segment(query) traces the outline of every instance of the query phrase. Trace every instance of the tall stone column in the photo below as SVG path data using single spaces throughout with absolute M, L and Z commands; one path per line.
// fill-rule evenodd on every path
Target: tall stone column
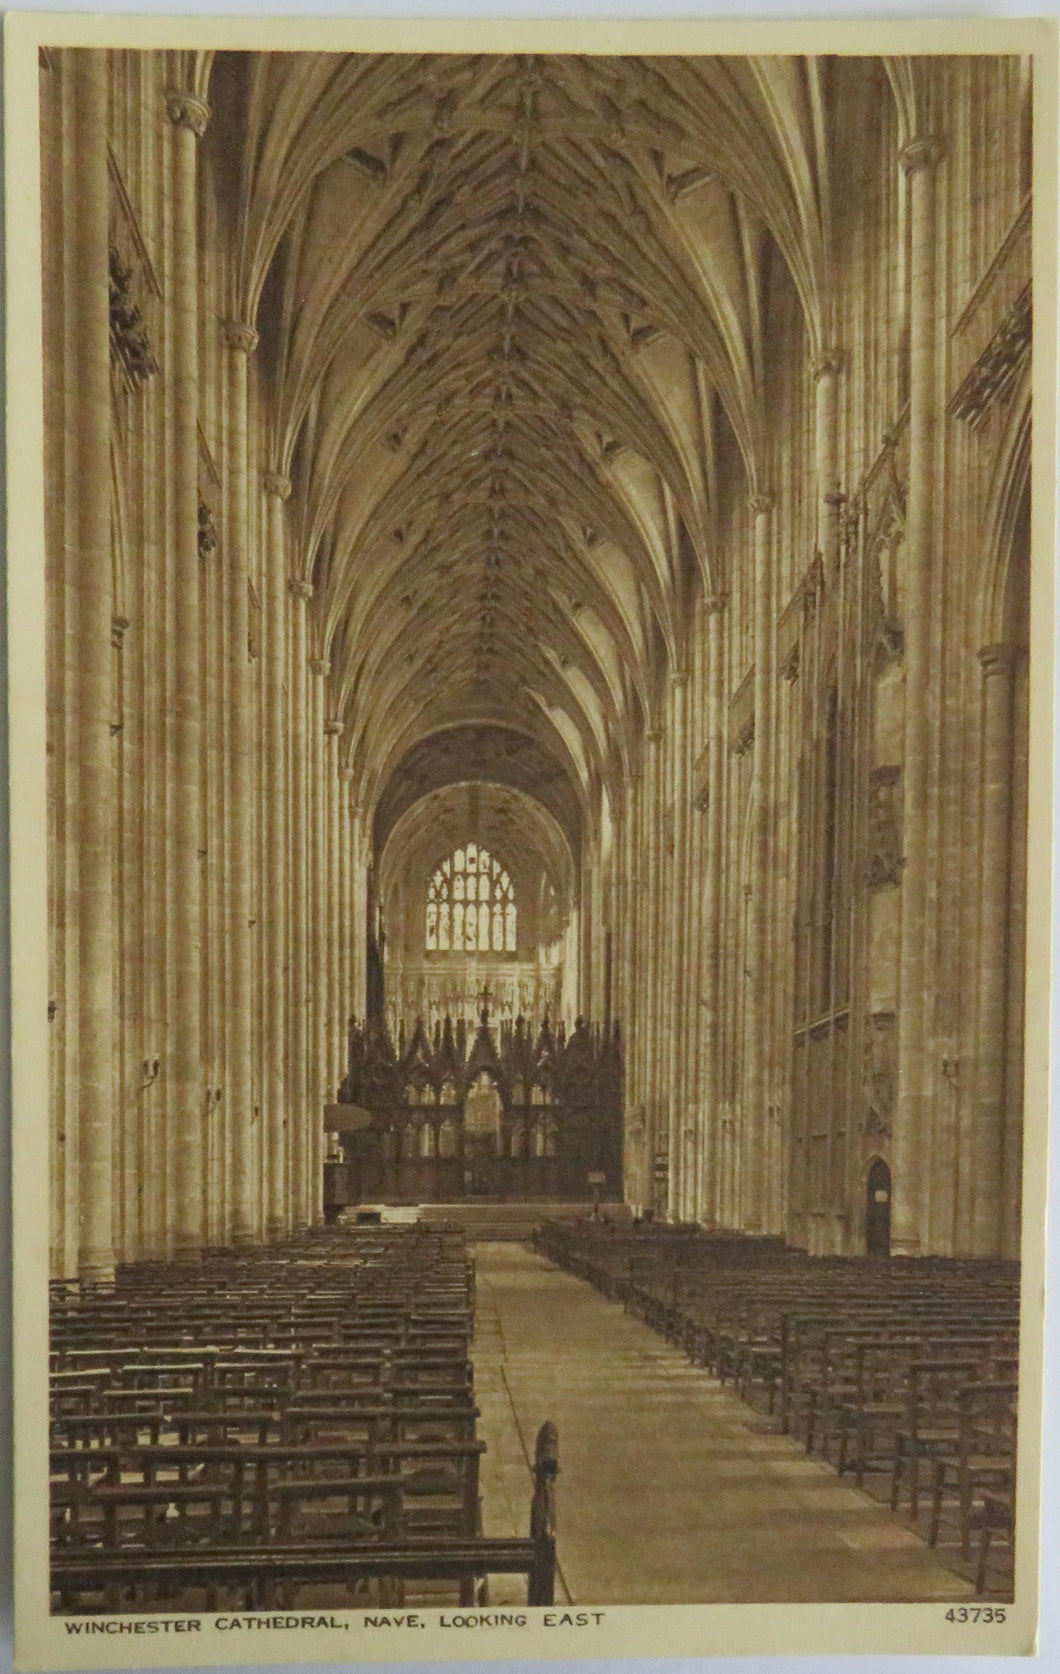
M 705 824 L 702 816 L 703 802 L 696 792 L 696 761 L 706 742 L 705 719 L 705 619 L 702 600 L 698 602 L 694 616 L 695 656 L 689 706 L 688 774 L 689 828 L 688 872 L 688 910 L 685 1003 L 687 1049 L 687 1091 L 694 1127 L 688 1191 L 688 1218 L 703 1224 L 705 1216 L 702 1188 L 704 1175 L 703 1156 L 707 1130 L 704 1109 L 702 992 L 703 993 L 706 934 L 704 911 Z
M 765 1194 L 764 1164 L 766 1155 L 771 983 L 770 934 L 772 842 L 773 666 L 773 622 L 772 519 L 774 496 L 768 492 L 756 492 L 749 501 L 754 521 L 754 715 L 755 723 L 752 788 L 753 808 L 753 864 L 750 944 L 752 1029 L 753 1040 L 743 1102 L 741 1160 L 741 1227 L 755 1232 L 764 1226 Z
M 325 745 L 324 758 L 326 830 L 325 901 L 325 919 L 327 966 L 327 995 L 325 1081 L 325 1100 L 330 1102 L 339 1078 L 338 1069 L 342 1056 L 340 1046 L 340 993 L 341 854 L 339 753 L 343 722 L 330 718 L 325 723 Z
M 288 1132 L 291 1162 L 291 1212 L 295 1232 L 309 1225 L 309 1120 L 311 1107 L 308 1095 L 309 965 L 308 819 L 307 706 L 308 671 L 306 606 L 313 593 L 311 582 L 296 578 L 289 583 L 292 601 L 289 642 L 290 698 L 290 845 L 289 858 L 291 885 L 290 965 L 288 1027 Z
M 310 975 L 308 1092 L 309 1104 L 309 1147 L 308 1206 L 311 1225 L 322 1219 L 323 1107 L 327 1094 L 328 1028 L 327 871 L 325 760 L 325 683 L 331 667 L 326 659 L 314 658 L 310 662 L 311 673 L 309 770 L 310 776 Z
M 626 779 L 627 821 L 628 830 L 625 901 L 623 1006 L 624 1102 L 626 1135 L 624 1154 L 626 1198 L 641 1208 L 647 1201 L 647 1189 L 644 1171 L 644 1133 L 641 1116 L 645 1101 L 643 1070 L 644 1037 L 646 1024 L 642 903 L 643 853 L 644 841 L 642 775 L 632 767 Z
M 976 1034 L 977 1065 L 975 1114 L 970 1157 L 962 1161 L 970 1170 L 974 1196 L 971 1254 L 992 1258 L 1001 1254 L 1003 1213 L 1002 1197 L 1006 1053 L 1008 1025 L 1011 804 L 1011 771 L 1014 653 L 1008 646 L 992 645 L 979 652 L 983 673 L 979 952 Z
M 350 789 L 350 935 L 353 941 L 352 954 L 353 989 L 350 995 L 350 1015 L 360 1023 L 365 1015 L 365 943 L 367 936 L 365 929 L 365 861 L 363 857 L 362 814 L 352 787 Z
M 939 404 L 936 304 L 936 168 L 942 153 L 937 139 L 914 139 L 902 152 L 899 160 L 910 181 L 910 328 L 909 475 L 904 553 L 905 567 L 904 674 L 905 702 L 902 783 L 904 866 L 902 880 L 898 1039 L 898 1089 L 892 1141 L 892 1252 L 913 1255 L 920 1250 L 924 1227 L 932 1074 L 926 1059 L 923 1017 L 925 994 L 925 930 L 929 901 L 930 669 L 930 633 L 934 563 L 935 454 Z
M 87 1285 L 111 1283 L 114 1276 L 113 1129 L 116 1121 L 114 987 L 117 953 L 114 890 L 116 791 L 113 737 L 113 655 L 111 633 L 114 610 L 110 534 L 110 458 L 111 412 L 109 346 L 107 112 L 107 57 L 101 52 L 85 50 L 72 54 L 77 152 L 76 186 L 71 182 L 71 238 L 76 248 L 77 306 L 73 314 L 71 395 L 67 405 L 67 444 L 75 462 L 76 508 L 74 513 L 76 628 L 71 684 L 76 695 L 76 741 L 78 772 L 78 899 L 79 975 L 77 999 L 79 1050 L 78 1136 L 79 1278 Z
M 277 472 L 266 472 L 262 480 L 267 499 L 264 604 L 265 705 L 264 726 L 264 828 L 261 834 L 264 940 L 264 1108 L 267 1198 L 264 1230 L 267 1240 L 280 1240 L 290 1230 L 291 1210 L 286 1193 L 290 1107 L 285 1071 L 288 1038 L 285 887 L 288 852 L 286 787 L 285 710 L 287 635 L 287 547 L 284 506 L 292 488 L 288 478 Z
M 203 1077 L 201 1020 L 202 940 L 200 847 L 202 840 L 200 610 L 200 565 L 198 547 L 198 271 L 197 146 L 209 119 L 208 107 L 188 92 L 172 91 L 165 98 L 173 128 L 173 238 L 170 310 L 172 340 L 167 353 L 173 395 L 172 482 L 173 527 L 172 567 L 175 610 L 171 728 L 171 860 L 168 895 L 169 957 L 173 999 L 172 1030 L 173 1063 L 166 1068 L 174 1133 L 173 1254 L 177 1260 L 196 1259 L 205 1240 L 204 1137 L 206 1090 Z
M 810 365 L 815 387 L 815 460 L 818 501 L 818 543 L 825 566 L 826 575 L 830 576 L 838 558 L 839 514 L 843 502 L 840 492 L 838 469 L 838 381 L 842 368 L 842 355 L 838 349 L 830 348 L 816 356 Z
M 352 768 L 342 766 L 340 770 L 339 815 L 341 843 L 340 973 L 341 987 L 340 1003 L 341 1049 L 340 1063 L 343 1067 L 347 1063 L 349 1022 L 355 1011 L 355 962 L 353 889 L 354 867 L 354 832 L 351 802 Z
M 703 1148 L 705 1176 L 700 1193 L 710 1221 L 717 1225 L 721 1217 L 721 1108 L 722 1098 L 721 1065 L 722 1011 L 721 978 L 721 928 L 724 904 L 723 894 L 725 705 L 724 613 L 727 597 L 718 593 L 706 599 L 707 621 L 707 699 L 708 781 L 704 917 L 706 932 L 703 993 L 704 1105 L 709 1128 Z
M 661 985 L 660 955 L 662 896 L 660 885 L 661 833 L 660 756 L 661 732 L 656 728 L 646 734 L 646 759 L 642 786 L 646 832 L 644 879 L 642 887 L 645 928 L 641 986 L 645 1020 L 644 1025 L 643 1076 L 645 1116 L 646 1203 L 653 1204 L 656 1193 L 654 1163 L 659 1134 L 661 1059 L 659 1048 L 660 989 Z
M 367 902 L 367 864 L 368 846 L 364 828 L 364 812 L 351 791 L 350 813 L 351 829 L 352 887 L 353 984 L 351 1014 L 357 1021 L 363 1021 L 366 1011 L 366 960 L 367 938 L 366 912 Z
M 609 889 L 608 919 L 611 929 L 611 1021 L 624 1023 L 625 989 L 624 963 L 627 929 L 628 843 L 628 806 L 623 789 L 616 786 L 612 810 L 613 843 Z
M 225 550 L 226 572 L 228 755 L 226 809 L 228 829 L 227 897 L 229 954 L 224 1012 L 227 1038 L 227 1091 L 231 1153 L 232 1241 L 238 1247 L 255 1242 L 257 1210 L 251 1044 L 252 966 L 251 954 L 253 793 L 251 751 L 251 690 L 248 639 L 249 614 L 247 408 L 248 357 L 257 346 L 257 332 L 244 322 L 226 321 L 223 334 L 227 347 L 226 504 Z
M 687 1103 L 685 1065 L 687 1046 L 685 1005 L 686 922 L 689 910 L 688 889 L 688 766 L 687 762 L 689 670 L 680 668 L 671 675 L 671 793 L 673 813 L 673 854 L 670 867 L 671 884 L 669 907 L 666 1015 L 663 1023 L 667 1033 L 666 1078 L 670 1109 L 668 1217 L 681 1220 L 687 1217 L 689 1192 L 688 1169 L 690 1161 L 685 1133 L 691 1114 Z

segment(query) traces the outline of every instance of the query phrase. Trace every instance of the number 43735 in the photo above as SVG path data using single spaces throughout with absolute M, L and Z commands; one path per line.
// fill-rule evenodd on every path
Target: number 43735
M 961 1624 L 968 1623 L 994 1624 L 1006 1621 L 1006 1610 L 1002 1607 L 976 1606 L 974 1607 L 953 1607 L 947 1610 L 945 1618 L 948 1622 Z

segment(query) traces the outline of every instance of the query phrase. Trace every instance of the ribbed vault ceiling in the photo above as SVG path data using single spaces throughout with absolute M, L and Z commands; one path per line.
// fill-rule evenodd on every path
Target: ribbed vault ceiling
M 368 813 L 383 805 L 381 836 L 408 803 L 427 738 L 471 728 L 479 740 L 528 739 L 566 788 L 549 802 L 576 846 L 576 818 L 591 813 L 591 788 L 621 771 L 665 666 L 679 663 L 682 614 L 693 578 L 722 588 L 712 536 L 718 496 L 713 464 L 722 438 L 753 488 L 764 415 L 763 297 L 772 272 L 800 297 L 808 351 L 827 341 L 828 167 L 824 137 L 833 61 L 808 59 L 224 54 L 213 63 L 211 136 L 241 215 L 237 309 L 257 323 L 268 376 L 278 394 L 275 466 L 292 476 L 296 540 L 323 607 L 320 621 L 349 762 Z M 525 790 L 500 748 L 470 773 L 454 760 L 452 778 L 489 777 Z

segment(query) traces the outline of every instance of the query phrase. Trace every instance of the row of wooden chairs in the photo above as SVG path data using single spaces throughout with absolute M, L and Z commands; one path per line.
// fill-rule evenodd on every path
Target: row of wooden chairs
M 1019 1278 L 1017 1264 L 936 1258 L 883 1262 L 852 1258 L 810 1258 L 769 1238 L 667 1231 L 654 1227 L 617 1231 L 567 1221 L 543 1228 L 538 1245 L 549 1257 L 617 1300 L 787 1433 L 884 1500 L 935 1546 L 954 1546 L 965 1566 L 971 1566 L 975 1537 L 980 1537 L 974 1575 L 979 1590 L 1010 1587 L 1015 1480 Z
M 404 1586 L 433 1580 L 470 1604 L 493 1562 L 504 1572 L 524 1573 L 539 1603 L 551 1598 L 551 1519 L 534 1540 L 489 1553 L 482 1542 L 478 1468 L 485 1443 L 477 1438 L 471 1353 L 474 1299 L 473 1266 L 461 1233 L 445 1229 L 371 1227 L 307 1234 L 286 1247 L 211 1258 L 192 1270 L 151 1266 L 121 1271 L 113 1288 L 82 1296 L 58 1286 L 52 1299 L 51 1488 L 53 1588 L 59 1609 L 170 1608 L 201 1596 L 263 1598 L 279 1590 L 290 1600 L 345 1576 L 338 1598 L 396 1601 Z M 545 1433 L 536 1468 L 540 1489 L 551 1502 L 556 1440 Z

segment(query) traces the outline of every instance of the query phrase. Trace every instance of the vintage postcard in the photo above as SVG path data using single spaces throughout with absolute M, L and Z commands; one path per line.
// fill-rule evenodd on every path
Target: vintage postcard
M 1057 32 L 1053 20 L 857 25 L 218 20 L 11 14 L 4 28 L 15 1173 L 17 1661 L 21 1669 L 843 1652 L 1032 1653 L 1038 1597 L 1055 611 Z

